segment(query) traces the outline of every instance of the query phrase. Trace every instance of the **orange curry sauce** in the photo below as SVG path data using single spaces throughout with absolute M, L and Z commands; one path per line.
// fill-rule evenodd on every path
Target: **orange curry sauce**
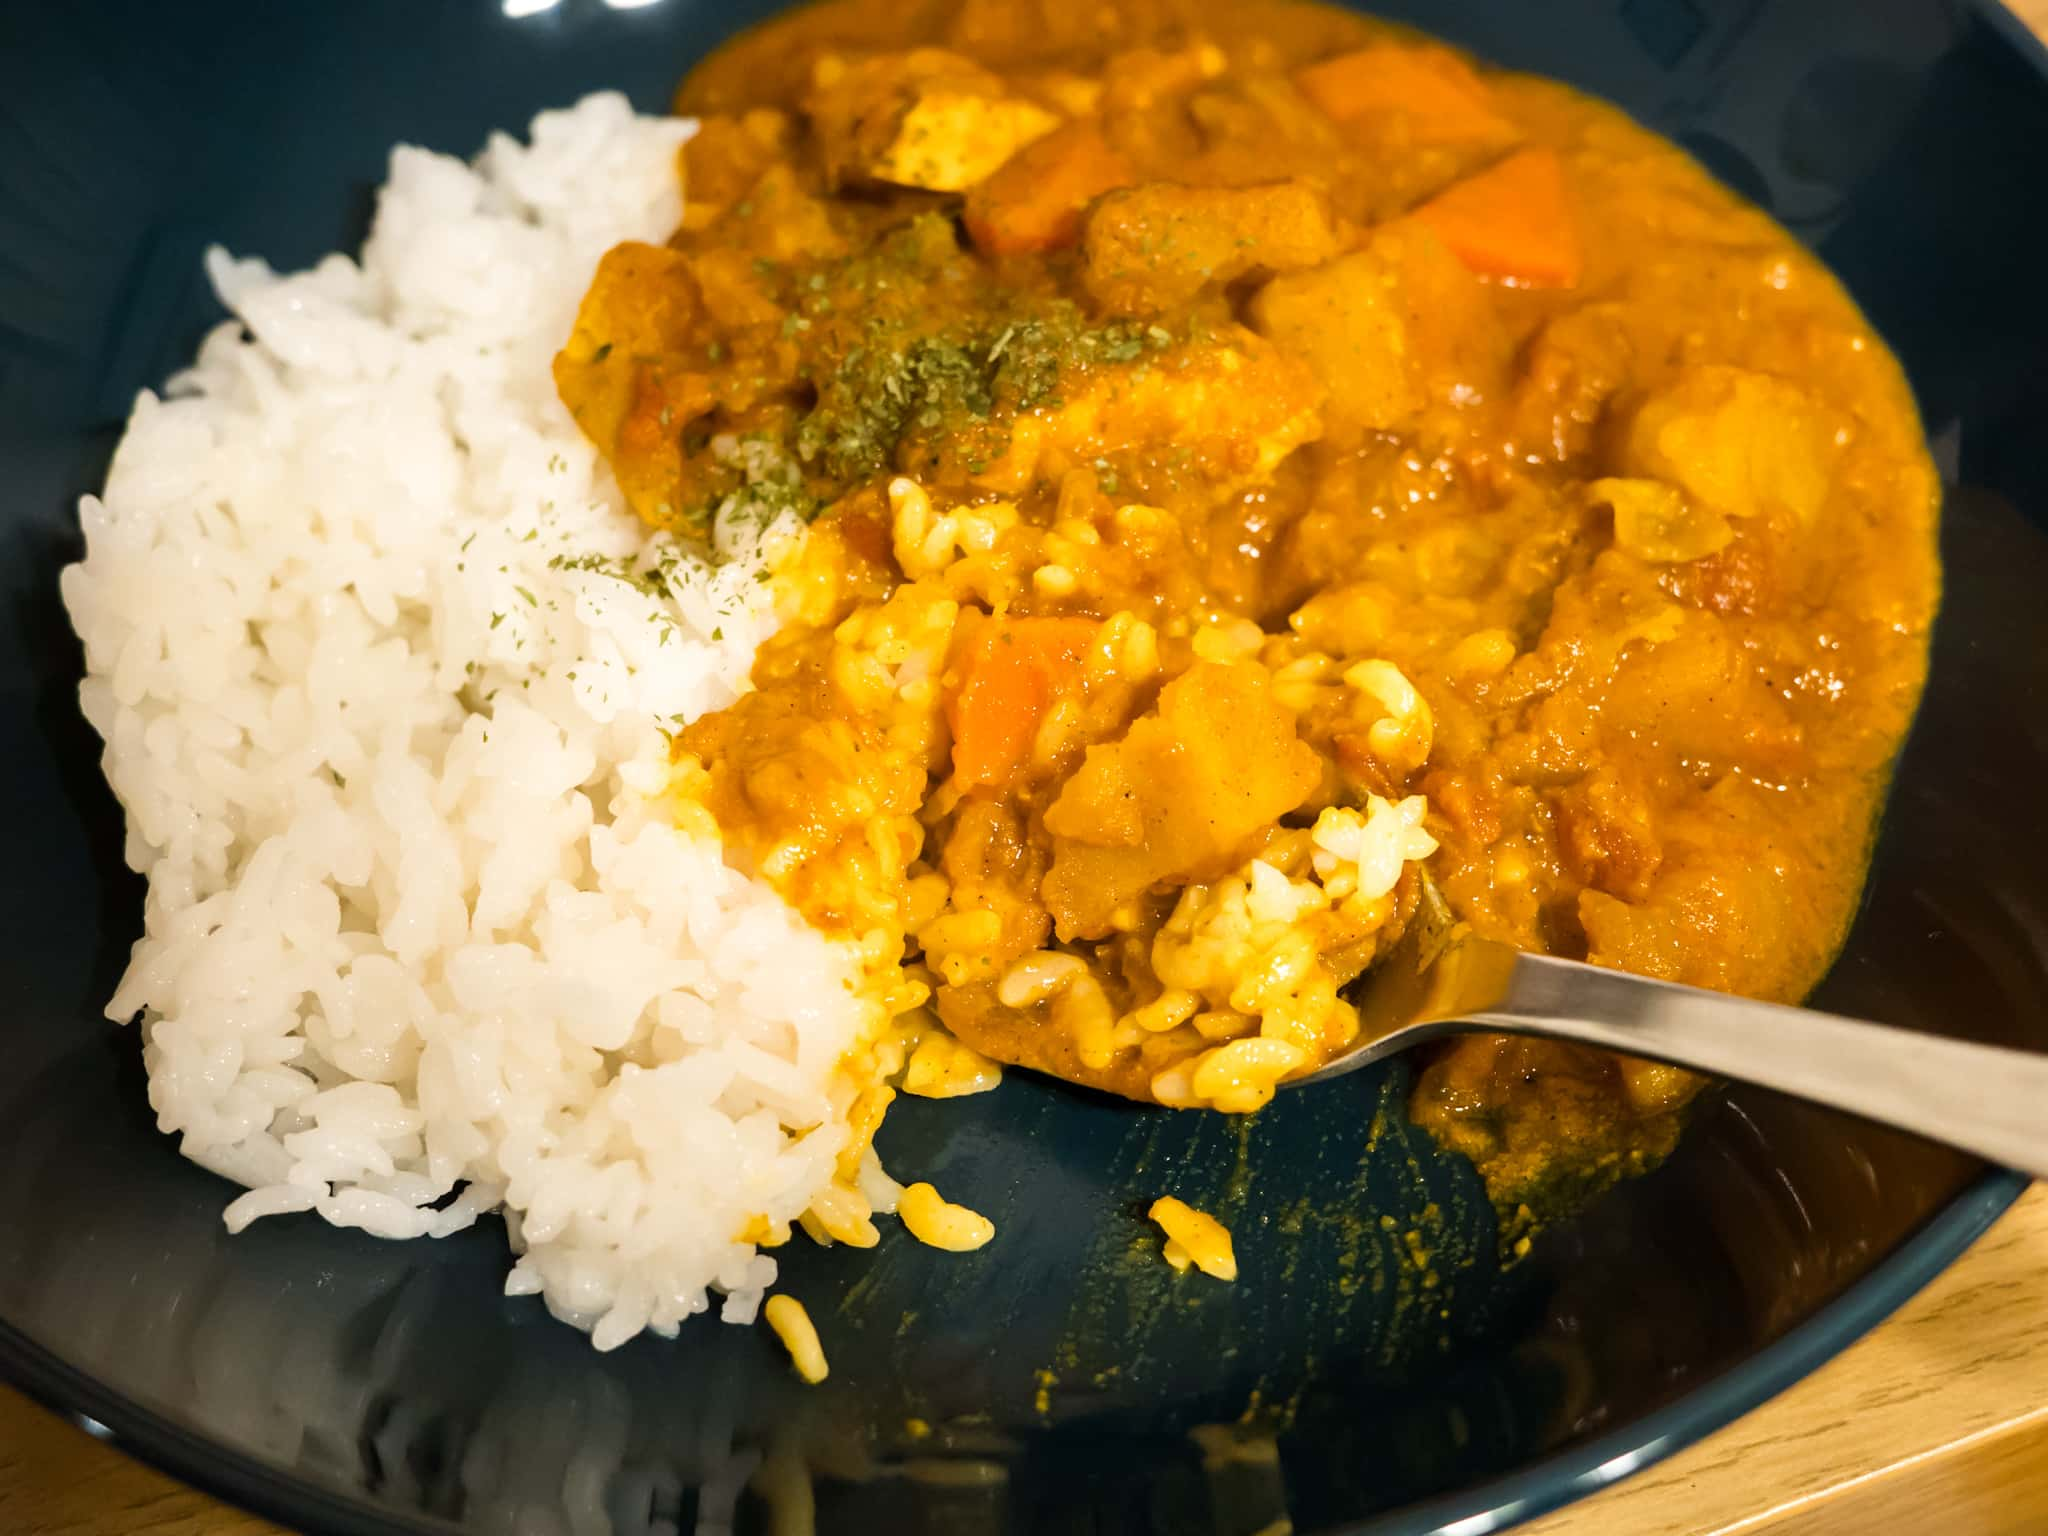
M 815 518 L 752 694 L 679 738 L 731 850 L 828 929 L 883 935 L 957 1037 L 987 1054 L 1139 1098 L 1243 1108 L 1344 1042 L 1343 986 L 1401 926 L 1422 864 L 1461 919 L 1508 942 L 1719 989 L 1794 1000 L 1824 971 L 1853 909 L 1886 771 L 1920 691 L 1936 594 L 1936 483 L 1900 368 L 1826 271 L 1771 221 L 1619 112 L 1551 81 L 1488 71 L 1425 39 L 1325 5 L 1138 0 L 834 0 L 753 30 L 703 63 L 675 99 L 703 127 L 682 153 L 688 214 L 667 247 L 622 247 L 605 260 L 556 376 L 643 518 L 688 533 L 751 494 Z M 1477 1163 L 1504 1208 L 1647 1166 L 1670 1148 L 1693 1078 L 1552 1043 L 1473 1037 L 1442 1050 L 1420 1075 L 1414 1114 Z M 1415 800 L 1427 832 L 1378 884 L 1325 858 L 1312 832 L 1327 813 Z M 1255 952 L 1281 978 L 1260 994 L 1219 973 L 1258 915 L 1264 859 L 1287 932 Z M 1236 1042 L 1234 1077 L 1199 1070 Z

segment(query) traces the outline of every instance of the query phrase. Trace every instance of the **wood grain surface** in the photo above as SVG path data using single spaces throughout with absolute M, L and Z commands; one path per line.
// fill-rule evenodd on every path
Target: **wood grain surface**
M 1728 1428 L 1566 1511 L 1517 1528 L 1517 1536 L 1931 1536 L 2048 1536 L 2048 1186 L 2036 1185 L 1969 1253 L 1889 1321 L 1816 1373 Z M 281 1528 L 214 1501 L 118 1453 L 5 1388 L 0 1388 L 0 1536 L 281 1536 Z M 2013 0 L 2012 9 L 2038 32 L 2048 31 L 2048 0 Z
M 1871 1536 L 1918 1530 L 1930 1536 L 2037 1536 L 2048 1531 L 2048 1186 L 2035 1185 L 1983 1240 L 1885 1324 L 1808 1378 L 1717 1434 L 1556 1515 L 1516 1528 L 1521 1536 Z M 1904 1515 L 1913 1506 L 1926 1512 L 1918 1524 Z

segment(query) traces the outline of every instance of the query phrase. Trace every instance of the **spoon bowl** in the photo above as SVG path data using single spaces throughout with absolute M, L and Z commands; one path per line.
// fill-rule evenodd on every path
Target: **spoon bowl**
M 1837 1015 L 1665 982 L 1572 960 L 1524 952 L 1479 935 L 1456 917 L 1426 874 L 1415 915 L 1399 942 L 1366 974 L 1355 996 L 1361 1026 L 1350 1051 L 1291 1083 L 1295 1087 L 1342 1076 L 1449 1033 L 1478 1030 L 1542 1036 L 1634 1055 L 1778 1090 L 1932 1138 L 2041 1179 L 2048 1177 L 2048 1054 L 1964 1041 Z

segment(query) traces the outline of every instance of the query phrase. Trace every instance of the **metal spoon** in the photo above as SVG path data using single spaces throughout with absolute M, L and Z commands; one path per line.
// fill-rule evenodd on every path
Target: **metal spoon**
M 1361 1030 L 1351 1051 L 1289 1085 L 1314 1083 L 1353 1071 L 1434 1038 L 1461 1031 L 1519 1033 L 1578 1042 L 1765 1086 L 1905 1129 L 2048 1180 L 2048 1055 L 1954 1040 L 1844 1017 L 1652 980 L 1574 961 L 1526 953 L 1478 936 L 1456 920 L 1426 879 L 1421 903 L 1403 938 L 1368 971 L 1356 993 Z

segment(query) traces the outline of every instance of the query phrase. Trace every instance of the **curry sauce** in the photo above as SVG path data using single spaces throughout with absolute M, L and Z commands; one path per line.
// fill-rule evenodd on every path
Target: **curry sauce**
M 700 66 L 675 102 L 703 125 L 682 152 L 687 214 L 671 242 L 607 255 L 555 370 L 561 392 L 643 519 L 697 538 L 792 506 L 814 521 L 779 579 L 787 625 L 758 655 L 752 693 L 677 738 L 680 782 L 716 814 L 732 857 L 768 877 L 819 926 L 857 938 L 972 1050 L 1146 1101 L 1247 1111 L 1348 1043 L 1357 1023 L 1342 993 L 1403 926 L 1424 870 L 1465 922 L 1507 942 L 1701 986 L 1794 1000 L 1823 972 L 1853 911 L 1887 768 L 1918 698 L 1936 595 L 1936 482 L 1899 367 L 1828 273 L 1771 221 L 1616 110 L 1550 81 L 1488 70 L 1429 40 L 1331 7 L 1162 0 L 836 0 L 749 32 Z M 1669 1149 L 1695 1078 L 1554 1043 L 1475 1036 L 1444 1049 L 1421 1075 L 1413 1112 L 1471 1158 L 1504 1207 L 1645 1165 Z

